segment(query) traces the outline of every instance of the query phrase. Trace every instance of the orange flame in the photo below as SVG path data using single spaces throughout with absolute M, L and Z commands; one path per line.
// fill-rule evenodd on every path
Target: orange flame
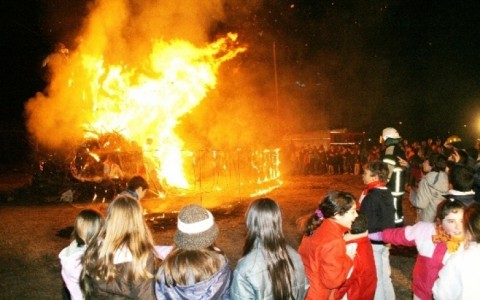
M 207 96 L 208 91 L 214 88 L 216 84 L 216 74 L 220 63 L 235 56 L 239 52 L 244 48 L 228 48 L 228 44 L 236 41 L 236 34 L 229 35 L 202 49 L 197 48 L 188 42 L 179 40 L 168 43 L 161 41 L 155 41 L 148 62 L 148 72 L 126 66 L 115 65 L 105 66 L 104 62 L 99 58 L 85 56 L 83 60 L 84 67 L 92 75 L 91 86 L 92 116 L 88 126 L 96 132 L 107 132 L 122 128 L 122 133 L 126 138 L 144 146 L 144 154 L 156 164 L 158 177 L 169 185 L 180 187 L 187 187 L 188 183 L 184 175 L 181 151 L 184 142 L 173 132 L 180 117 L 189 112 Z M 146 143 L 147 137 L 151 143 Z
M 199 104 L 216 85 L 216 74 L 221 63 L 234 57 L 246 49 L 236 44 L 237 34 L 230 33 L 201 49 L 186 41 L 176 40 L 168 42 L 160 40 L 152 40 L 151 52 L 145 62 L 138 66 L 131 66 L 127 64 L 109 64 L 105 61 L 104 56 L 78 51 L 63 62 L 57 61 L 60 67 L 56 66 L 55 75 L 47 91 L 47 95 L 39 94 L 27 104 L 27 109 L 30 113 L 29 123 L 42 122 L 44 127 L 64 131 L 64 127 L 57 124 L 77 119 L 79 124 L 68 124 L 70 131 L 61 133 L 61 140 L 77 139 L 75 127 L 82 128 L 83 138 L 90 138 L 102 133 L 119 132 L 127 139 L 142 147 L 146 159 L 153 163 L 158 179 L 170 186 L 186 188 L 188 184 L 183 171 L 182 147 L 183 142 L 174 131 L 180 117 L 186 114 Z M 70 108 L 64 107 L 57 108 L 64 114 L 82 114 L 79 118 L 56 118 L 56 124 L 39 120 L 46 117 L 46 112 L 53 106 L 46 103 L 61 98 L 70 98 L 77 107 Z M 56 146 L 57 142 L 49 130 L 33 132 L 40 141 L 48 145 Z
M 189 182 L 202 190 L 210 181 L 215 190 L 220 189 L 222 176 L 229 179 L 234 172 L 239 189 L 248 184 L 268 188 L 267 181 L 279 178 L 279 152 L 222 151 L 208 150 L 193 153 L 184 148 L 184 142 L 175 131 L 182 117 L 201 103 L 217 85 L 217 77 L 220 66 L 246 49 L 237 43 L 237 34 L 230 33 L 211 43 L 205 43 L 211 31 L 210 22 L 217 22 L 224 17 L 221 1 L 188 1 L 179 5 L 175 0 L 159 1 L 94 0 L 89 2 L 88 13 L 76 39 L 74 49 L 60 47 L 45 60 L 50 76 L 47 88 L 28 101 L 25 108 L 28 130 L 39 144 L 53 150 L 78 150 L 82 144 L 82 152 L 75 152 L 75 159 L 71 162 L 72 173 L 85 180 L 96 177 L 97 163 L 105 163 L 105 156 L 112 155 L 112 164 L 118 153 L 139 157 L 144 163 L 135 161 L 132 165 L 132 170 L 147 171 L 148 177 L 155 176 L 155 182 L 173 187 L 187 188 Z M 256 143 L 254 129 L 245 131 L 239 144 Z M 83 143 L 91 138 L 102 142 L 106 148 L 103 152 L 88 143 Z M 214 129 L 209 138 L 214 139 L 223 135 Z M 233 184 L 225 180 L 225 187 L 234 188 Z M 95 171 L 91 175 L 90 166 Z

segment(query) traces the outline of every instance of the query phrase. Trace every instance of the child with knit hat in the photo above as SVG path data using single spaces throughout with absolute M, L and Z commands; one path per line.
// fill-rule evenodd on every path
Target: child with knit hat
M 157 299 L 230 299 L 230 285 L 232 274 L 227 258 L 222 251 L 214 245 L 218 235 L 218 228 L 210 211 L 198 205 L 191 204 L 182 208 L 178 216 L 177 231 L 174 238 L 175 246 L 159 267 L 156 278 L 155 290 Z

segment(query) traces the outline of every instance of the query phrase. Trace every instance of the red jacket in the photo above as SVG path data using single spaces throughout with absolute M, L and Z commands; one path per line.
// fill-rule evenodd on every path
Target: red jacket
M 298 250 L 302 258 L 305 268 L 305 270 L 310 286 L 305 299 L 312 300 L 333 299 L 335 291 L 345 282 L 348 273 L 353 264 L 352 260 L 346 253 L 346 243 L 343 238 L 344 233 L 348 231 L 348 228 L 342 226 L 331 219 L 325 219 L 310 237 L 304 236 Z
M 368 236 L 366 236 L 347 242 L 347 244 L 357 243 L 357 253 L 353 262 L 354 267 L 351 275 L 339 289 L 335 295 L 335 299 L 342 299 L 346 292 L 348 299 L 356 299 L 369 300 L 374 299 L 377 281 L 376 270 L 372 246 Z

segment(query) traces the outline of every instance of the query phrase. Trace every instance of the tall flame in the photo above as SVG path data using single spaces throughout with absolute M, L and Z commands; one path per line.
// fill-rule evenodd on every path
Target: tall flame
M 144 153 L 156 162 L 159 178 L 166 180 L 167 184 L 186 188 L 188 184 L 184 176 L 181 151 L 183 144 L 182 140 L 175 134 L 174 130 L 179 118 L 190 111 L 206 97 L 209 90 L 214 88 L 216 84 L 216 73 L 220 63 L 232 57 L 243 48 L 228 49 L 228 44 L 236 40 L 236 34 L 229 35 L 204 48 L 200 49 L 185 41 L 172 41 L 168 43 L 163 41 L 155 41 L 148 62 L 148 72 L 126 66 L 116 65 L 105 66 L 104 62 L 99 58 L 84 56 L 83 61 L 84 68 L 91 74 L 90 85 L 92 108 L 92 114 L 88 126 L 96 132 L 112 131 L 122 128 L 122 133 L 126 138 L 144 146 Z
M 76 145 L 83 139 L 104 133 L 117 132 L 143 149 L 144 156 L 154 164 L 158 180 L 172 186 L 187 188 L 188 184 L 183 169 L 182 152 L 183 140 L 174 132 L 180 118 L 199 104 L 217 84 L 217 72 L 222 63 L 234 57 L 246 49 L 237 45 L 237 35 L 231 33 L 201 48 L 186 40 L 167 40 L 159 38 L 147 38 L 136 48 L 125 42 L 125 38 L 122 34 L 128 21 L 128 12 L 124 1 L 112 0 L 97 3 L 94 14 L 90 17 L 82 36 L 78 40 L 78 47 L 67 55 L 65 51 L 58 51 L 49 56 L 48 66 L 52 73 L 51 81 L 45 92 L 39 93 L 27 103 L 26 110 L 28 117 L 27 124 L 34 137 L 42 144 L 55 148 Z M 127 46 L 131 47 L 132 51 L 124 51 Z M 132 41 L 137 41 L 138 37 L 132 37 Z

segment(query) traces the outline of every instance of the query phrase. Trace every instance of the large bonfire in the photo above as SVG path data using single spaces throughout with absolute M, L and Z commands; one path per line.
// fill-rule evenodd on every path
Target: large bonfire
M 184 39 L 166 38 L 158 34 L 158 30 L 149 28 L 148 15 L 154 7 L 143 10 L 137 6 L 134 12 L 126 0 L 96 1 L 85 21 L 84 27 L 76 40 L 76 46 L 70 49 L 61 46 L 47 58 L 46 64 L 51 75 L 47 88 L 28 101 L 26 107 L 28 128 L 37 142 L 50 149 L 76 149 L 76 155 L 72 163 L 72 170 L 75 176 L 85 179 L 93 178 L 99 174 L 87 169 L 93 165 L 90 161 L 103 163 L 113 158 L 114 163 L 121 164 L 131 175 L 145 173 L 163 185 L 182 188 L 189 187 L 188 173 L 185 169 L 185 159 L 188 155 L 182 139 L 175 131 L 179 119 L 201 103 L 216 86 L 218 71 L 222 63 L 233 58 L 247 49 L 238 44 L 236 34 L 228 33 L 211 42 L 191 42 Z M 278 153 L 274 153 L 267 158 L 271 166 L 278 166 Z M 141 159 L 141 164 L 126 166 L 125 157 L 133 157 L 135 161 Z M 195 163 L 195 157 L 189 163 Z M 269 176 L 278 177 L 278 173 Z

